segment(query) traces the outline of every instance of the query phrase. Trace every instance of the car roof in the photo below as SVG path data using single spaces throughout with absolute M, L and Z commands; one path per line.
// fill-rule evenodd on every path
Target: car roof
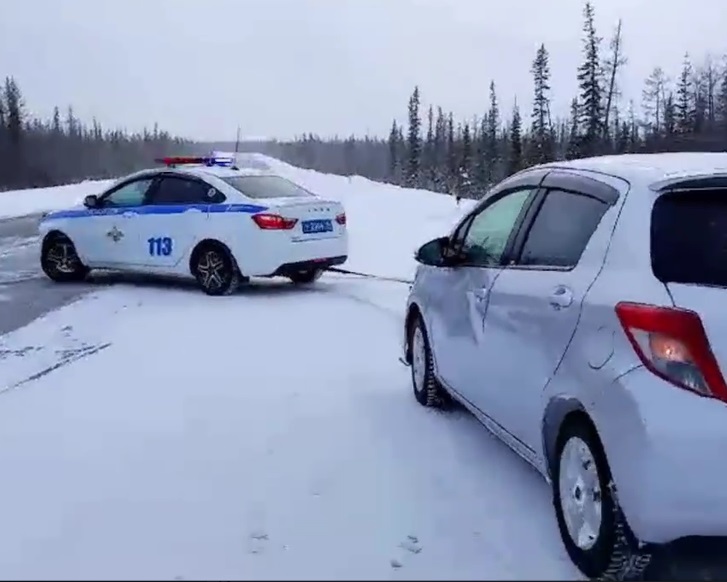
M 173 168 L 163 168 L 159 171 L 170 171 L 185 174 L 195 175 L 203 178 L 209 176 L 214 176 L 220 178 L 224 178 L 244 176 L 253 176 L 270 175 L 270 172 L 263 172 L 259 170 L 247 168 L 236 169 L 231 167 L 219 166 L 191 165 L 187 166 L 183 165 Z
M 192 165 L 182 165 L 174 167 L 163 167 L 149 168 L 132 173 L 121 178 L 116 182 L 124 181 L 138 177 L 151 176 L 166 172 L 175 174 L 196 176 L 204 179 L 211 176 L 219 178 L 225 178 L 245 176 L 274 176 L 275 174 L 269 171 L 265 171 L 249 168 L 234 169 L 230 167 L 218 166 Z
M 686 178 L 719 175 L 727 176 L 727 152 L 676 152 L 671 153 L 633 154 L 610 155 L 550 163 L 538 166 L 538 168 L 565 169 L 600 173 L 624 179 L 631 183 L 645 183 L 656 190 L 670 182 Z

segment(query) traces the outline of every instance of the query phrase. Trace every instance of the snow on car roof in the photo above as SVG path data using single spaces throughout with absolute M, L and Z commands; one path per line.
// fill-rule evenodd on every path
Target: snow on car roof
M 248 168 L 236 168 L 216 166 L 207 166 L 201 165 L 199 166 L 183 166 L 179 168 L 175 168 L 176 171 L 182 171 L 201 176 L 208 175 L 212 175 L 220 178 L 250 175 L 256 176 L 259 175 L 270 175 L 269 171 L 265 172 L 256 169 Z
M 703 176 L 713 174 L 727 174 L 727 152 L 676 152 L 674 153 L 635 154 L 609 155 L 551 163 L 544 166 L 546 167 L 591 171 L 599 172 L 623 178 L 631 182 L 635 181 L 653 183 L 678 177 Z

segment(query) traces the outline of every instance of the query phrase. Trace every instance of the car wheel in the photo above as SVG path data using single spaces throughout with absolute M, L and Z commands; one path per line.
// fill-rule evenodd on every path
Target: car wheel
M 323 270 L 319 269 L 311 269 L 309 270 L 301 271 L 290 275 L 289 278 L 294 284 L 309 284 L 314 282 L 318 280 L 323 274 Z
M 41 267 L 44 273 L 52 280 L 56 282 L 78 282 L 84 280 L 89 272 L 89 268 L 82 263 L 71 240 L 63 235 L 58 234 L 49 236 L 43 243 L 41 253 Z
M 422 405 L 428 407 L 443 408 L 449 401 L 448 394 L 435 376 L 433 360 L 425 327 L 421 317 L 417 317 L 410 330 L 409 344 L 411 351 L 411 373 L 413 389 L 416 400 Z
M 638 549 L 638 544 L 618 504 L 609 467 L 599 439 L 593 426 L 585 420 L 577 419 L 566 425 L 559 438 L 552 480 L 554 505 L 559 529 L 566 550 L 574 564 L 589 578 L 603 580 L 641 580 L 650 562 L 650 554 L 644 549 Z
M 228 295 L 237 289 L 240 281 L 240 276 L 234 261 L 227 250 L 220 245 L 207 244 L 198 250 L 193 263 L 193 273 L 200 287 L 206 294 L 214 296 Z

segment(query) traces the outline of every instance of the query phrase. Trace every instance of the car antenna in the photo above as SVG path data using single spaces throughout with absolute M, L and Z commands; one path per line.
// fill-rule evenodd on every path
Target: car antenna
M 239 169 L 236 163 L 237 161 L 237 155 L 239 151 L 241 129 L 239 125 L 238 124 L 237 129 L 235 147 L 235 149 L 233 159 L 233 164 L 232 169 L 236 170 L 240 170 Z

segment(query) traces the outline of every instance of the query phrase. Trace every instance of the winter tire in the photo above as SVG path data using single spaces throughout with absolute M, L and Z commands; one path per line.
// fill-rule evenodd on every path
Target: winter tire
M 442 385 L 437 379 L 434 372 L 434 366 L 428 338 L 424 324 L 421 318 L 417 317 L 409 332 L 409 344 L 411 351 L 411 370 L 412 384 L 415 398 L 421 405 L 426 407 L 443 408 L 449 401 L 449 397 Z
M 581 572 L 590 579 L 607 580 L 641 580 L 652 556 L 645 551 L 638 549 L 638 545 L 619 506 L 609 467 L 602 446 L 593 426 L 589 422 L 579 419 L 566 425 L 558 440 L 552 480 L 554 507 L 562 540 L 571 559 Z
M 89 272 L 89 268 L 82 263 L 71 240 L 59 233 L 48 237 L 43 241 L 41 252 L 41 267 L 44 273 L 52 280 L 56 282 L 78 282 L 84 280 Z
M 290 275 L 289 278 L 294 284 L 310 284 L 318 280 L 322 276 L 323 272 L 321 269 L 311 269 L 309 270 L 301 271 Z
M 201 289 L 208 295 L 215 296 L 227 295 L 237 290 L 240 280 L 240 276 L 235 263 L 227 250 L 220 245 L 212 244 L 206 244 L 195 253 L 192 270 L 195 277 Z

